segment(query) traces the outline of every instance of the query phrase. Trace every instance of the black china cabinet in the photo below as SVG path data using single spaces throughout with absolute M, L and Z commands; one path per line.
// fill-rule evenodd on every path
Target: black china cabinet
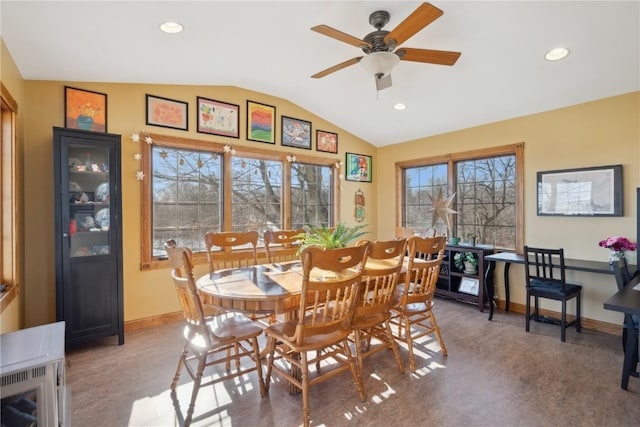
M 121 165 L 121 135 L 53 127 L 54 172 L 56 291 L 56 321 L 66 321 L 66 344 L 72 344 L 100 337 L 118 335 L 118 344 L 124 344 L 122 273 Z

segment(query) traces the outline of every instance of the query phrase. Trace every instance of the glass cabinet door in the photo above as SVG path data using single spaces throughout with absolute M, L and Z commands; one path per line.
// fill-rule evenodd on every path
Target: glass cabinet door
M 103 255 L 109 255 L 111 251 L 110 242 L 110 206 L 111 194 L 109 174 L 110 169 L 109 148 L 105 146 L 74 144 L 69 144 L 68 148 L 69 178 L 68 184 L 69 200 L 69 228 L 70 248 L 69 256 L 74 257 L 83 257 Z

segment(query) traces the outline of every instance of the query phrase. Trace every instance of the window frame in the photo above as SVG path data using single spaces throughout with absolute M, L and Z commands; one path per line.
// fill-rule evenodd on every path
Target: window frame
M 157 134 L 144 132 L 144 137 L 148 136 L 152 138 L 154 144 L 147 144 L 141 141 L 142 162 L 141 164 L 144 175 L 141 186 L 141 270 L 146 270 L 170 267 L 168 261 L 164 256 L 152 256 L 152 184 L 151 157 L 152 145 L 159 145 L 177 149 L 184 149 L 215 152 L 223 158 L 223 231 L 232 231 L 231 198 L 231 185 L 232 171 L 231 164 L 232 154 L 224 151 L 229 144 L 211 141 Z M 278 150 L 273 150 L 252 146 L 232 145 L 236 155 L 265 160 L 280 161 L 283 165 L 282 225 L 285 229 L 291 227 L 290 198 L 291 169 L 290 164 L 291 153 Z M 339 217 L 340 208 L 339 204 L 340 196 L 339 173 L 335 168 L 338 161 L 334 158 L 303 154 L 295 153 L 296 162 L 332 167 L 333 204 L 334 208 L 331 217 L 334 224 Z M 206 263 L 206 253 L 194 253 L 194 264 Z
M 20 216 L 17 201 L 17 156 L 16 117 L 18 113 L 18 105 L 5 86 L 0 81 L 0 98 L 1 108 L 0 112 L 1 142 L 2 164 L 0 168 L 0 191 L 2 212 L 0 216 L 0 257 L 2 261 L 2 269 L 0 273 L 0 281 L 8 285 L 8 289 L 0 296 L 0 312 L 4 311 L 19 293 L 18 262 L 19 249 L 18 244 L 18 223 Z
M 516 194 L 515 199 L 516 203 L 515 246 L 514 250 L 518 253 L 523 253 L 524 237 L 524 142 L 519 143 L 461 152 L 401 161 L 395 163 L 396 195 L 396 226 L 401 227 L 403 218 L 404 176 L 404 170 L 408 168 L 441 164 L 447 164 L 447 188 L 456 188 L 455 163 L 460 161 L 471 160 L 477 160 L 489 157 L 495 157 L 507 155 L 515 155 L 516 167 Z

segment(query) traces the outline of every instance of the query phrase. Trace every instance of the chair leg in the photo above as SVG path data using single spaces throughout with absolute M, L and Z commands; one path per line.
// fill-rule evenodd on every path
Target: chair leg
M 307 353 L 303 351 L 300 353 L 301 359 L 301 374 L 303 409 L 303 421 L 304 427 L 310 427 L 310 419 L 309 396 L 309 371 Z
M 357 358 L 357 370 L 360 377 L 364 377 L 363 370 L 363 365 L 364 361 L 362 343 L 362 334 L 360 330 L 356 329 L 355 328 L 354 333 L 355 350 Z
M 170 388 L 173 394 L 174 393 L 178 382 L 181 375 L 181 372 L 185 362 L 188 353 L 188 349 L 186 345 L 179 359 L 178 365 L 171 384 Z
M 398 366 L 401 372 L 404 373 L 404 366 L 401 360 L 397 343 L 396 344 L 395 339 L 393 336 L 389 320 L 385 321 L 386 339 L 391 347 Z
M 431 310 L 429 313 L 429 318 L 437 338 L 442 351 L 442 353 L 445 357 L 447 354 L 447 350 L 445 345 L 438 325 L 435 316 Z
M 260 357 L 260 351 L 257 337 L 251 338 L 251 344 L 253 348 L 253 358 L 256 366 L 256 370 L 259 382 L 260 393 L 261 397 L 266 397 L 266 389 L 263 375 L 261 358 Z
M 267 394 L 269 391 L 271 375 L 274 361 L 274 357 L 276 341 L 274 338 L 270 337 L 267 340 L 267 370 L 265 380 L 265 390 Z
M 357 363 L 356 358 L 351 352 L 349 344 L 348 339 L 344 339 L 343 344 L 344 352 L 346 357 L 349 362 L 352 375 L 354 381 L 356 385 L 359 396 L 363 403 L 366 399 L 366 395 L 362 376 L 359 375 Z
M 578 292 L 576 299 L 576 305 L 577 303 L 576 312 L 576 328 L 577 332 L 581 332 L 581 292 Z
M 403 326 L 405 330 L 405 335 L 408 348 L 409 351 L 410 369 L 413 373 L 416 370 L 415 363 L 413 346 L 413 342 L 410 325 L 410 321 L 407 315 L 402 315 Z
M 202 380 L 202 376 L 206 362 L 207 356 L 206 352 L 199 355 L 199 359 L 196 374 L 194 377 L 194 382 L 192 390 L 191 398 L 188 409 L 187 414 L 184 425 L 186 427 L 190 426 L 195 406 L 196 399 L 199 391 L 200 385 Z
M 525 331 L 528 332 L 530 331 L 530 295 L 528 291 L 526 293 L 526 298 L 525 319 Z
M 560 324 L 561 328 L 561 341 L 565 343 L 566 335 L 566 305 L 567 307 L 566 299 L 562 299 L 561 314 L 561 320 Z

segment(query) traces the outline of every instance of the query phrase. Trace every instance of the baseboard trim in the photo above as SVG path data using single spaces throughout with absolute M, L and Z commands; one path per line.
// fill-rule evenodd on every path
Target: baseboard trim
M 585 329 L 594 330 L 600 332 L 621 336 L 622 334 L 622 325 L 600 321 L 583 317 L 581 320 L 581 327 Z M 509 311 L 524 315 L 526 307 L 524 304 L 510 302 Z M 539 313 L 542 315 L 548 316 L 556 318 L 560 318 L 561 313 L 544 309 L 539 309 Z M 496 300 L 497 307 L 503 311 L 505 308 L 505 301 L 501 300 Z M 568 317 L 569 321 L 574 319 L 576 317 L 569 314 Z
M 124 327 L 126 332 L 147 328 L 156 326 L 181 320 L 183 320 L 183 315 L 182 310 L 178 312 L 168 313 L 156 316 L 128 321 L 126 321 Z

